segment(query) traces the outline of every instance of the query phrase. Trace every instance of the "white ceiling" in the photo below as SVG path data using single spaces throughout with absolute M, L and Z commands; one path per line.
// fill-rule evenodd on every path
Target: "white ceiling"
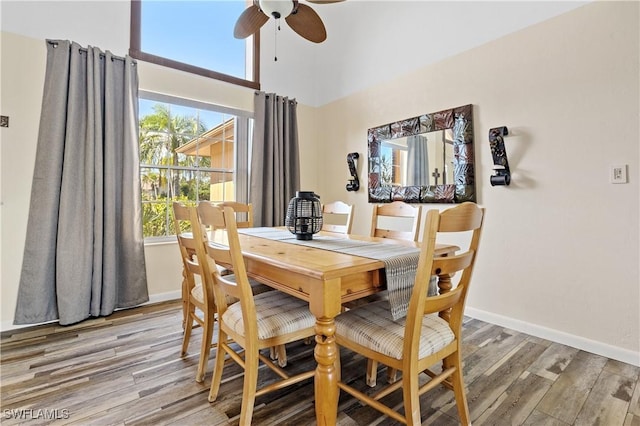
M 584 5 L 586 1 L 400 1 L 348 0 L 344 2 L 324 5 L 307 3 L 323 18 L 328 35 L 326 42 L 315 44 L 303 39 L 282 22 L 280 31 L 276 32 L 273 18 L 261 29 L 261 72 L 262 90 L 296 98 L 299 102 L 313 106 L 320 106 L 416 69 L 441 60 Z M 276 45 L 278 61 L 274 61 Z

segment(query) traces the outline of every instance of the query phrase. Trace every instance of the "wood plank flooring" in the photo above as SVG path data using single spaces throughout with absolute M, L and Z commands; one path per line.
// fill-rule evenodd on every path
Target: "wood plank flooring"
M 0 347 L 1 424 L 6 425 L 208 425 L 237 424 L 241 404 L 242 372 L 233 362 L 227 364 L 218 401 L 210 404 L 207 399 L 215 350 L 211 354 L 208 373 L 203 384 L 194 382 L 201 331 L 195 328 L 188 357 L 180 358 L 181 330 L 181 309 L 177 301 L 117 312 L 108 318 L 93 319 L 74 326 L 48 325 L 2 333 Z M 464 374 L 473 425 L 564 425 L 640 426 L 640 368 L 469 318 L 464 325 Z M 313 383 L 309 382 L 257 398 L 253 420 L 256 425 L 315 425 Z M 452 392 L 437 388 L 421 397 L 423 424 L 456 425 L 458 421 Z M 392 421 L 341 392 L 338 422 L 341 426 L 372 425 L 396 425 Z M 342 350 L 343 378 L 364 390 L 365 361 L 361 356 Z M 302 370 L 314 365 L 313 346 L 297 343 L 288 346 L 289 370 Z M 401 405 L 400 392 L 384 398 L 386 403 Z M 275 378 L 268 370 L 261 369 L 261 380 L 266 382 Z M 385 383 L 385 370 L 380 368 L 378 382 Z

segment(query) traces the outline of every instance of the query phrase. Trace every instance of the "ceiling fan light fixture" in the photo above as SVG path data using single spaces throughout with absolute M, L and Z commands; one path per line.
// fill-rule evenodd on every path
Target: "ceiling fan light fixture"
M 293 10 L 294 6 L 294 2 L 291 0 L 259 0 L 259 6 L 263 13 L 267 15 L 276 19 L 285 18 L 290 15 Z

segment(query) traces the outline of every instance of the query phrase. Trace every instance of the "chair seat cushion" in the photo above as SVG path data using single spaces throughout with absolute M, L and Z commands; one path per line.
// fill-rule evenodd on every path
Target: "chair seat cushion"
M 193 298 L 202 304 L 204 304 L 204 297 L 202 284 L 198 284 L 191 290 L 191 294 Z M 239 300 L 230 296 L 226 296 L 227 302 L 227 304 L 232 304 L 238 301 Z
M 271 292 L 260 293 L 254 297 L 258 326 L 258 339 L 265 339 L 314 327 L 315 323 L 315 318 L 309 310 L 307 302 L 293 297 L 278 291 L 269 291 Z M 229 306 L 222 317 L 222 321 L 227 324 L 237 333 L 244 335 L 244 328 L 242 310 L 240 302 Z
M 202 284 L 197 284 L 191 291 L 191 296 L 196 300 L 202 303 L 204 303 L 204 297 Z
M 273 290 L 273 288 L 254 280 L 250 279 L 250 283 L 252 290 L 254 294 L 258 294 Z M 191 293 L 192 297 L 201 303 L 204 303 L 204 296 L 203 291 L 202 284 L 198 284 L 192 289 Z M 239 301 L 235 297 L 227 296 L 227 304 L 231 304 Z M 227 275 L 225 278 L 232 281 L 235 281 L 235 276 L 231 275 Z
M 391 314 L 391 310 L 388 301 L 383 300 L 358 307 L 340 314 L 336 319 L 336 335 L 370 349 L 396 359 L 402 359 L 405 322 L 406 317 L 394 321 Z M 423 316 L 419 353 L 419 358 L 421 359 L 438 351 L 453 341 L 455 337 L 447 322 L 435 314 Z

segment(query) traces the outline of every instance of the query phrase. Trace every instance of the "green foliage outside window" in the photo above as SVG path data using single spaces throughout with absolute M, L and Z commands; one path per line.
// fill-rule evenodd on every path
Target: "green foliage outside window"
M 153 112 L 140 118 L 139 129 L 143 219 L 143 236 L 148 237 L 174 235 L 172 201 L 180 201 L 186 204 L 194 204 L 200 200 L 209 200 L 210 182 L 209 172 L 199 170 L 210 167 L 210 158 L 201 156 L 180 154 L 175 150 L 182 145 L 190 142 L 207 130 L 204 123 L 196 116 L 172 114 L 170 105 L 161 103 L 153 105 Z
M 157 202 L 143 202 L 143 234 L 145 237 L 154 236 L 163 236 L 175 234 L 173 215 L 172 202 L 169 203 L 167 198 L 158 200 Z M 186 205 L 192 205 L 196 203 L 184 197 L 180 197 L 174 200 L 179 201 Z M 187 229 L 183 229 L 185 232 Z

